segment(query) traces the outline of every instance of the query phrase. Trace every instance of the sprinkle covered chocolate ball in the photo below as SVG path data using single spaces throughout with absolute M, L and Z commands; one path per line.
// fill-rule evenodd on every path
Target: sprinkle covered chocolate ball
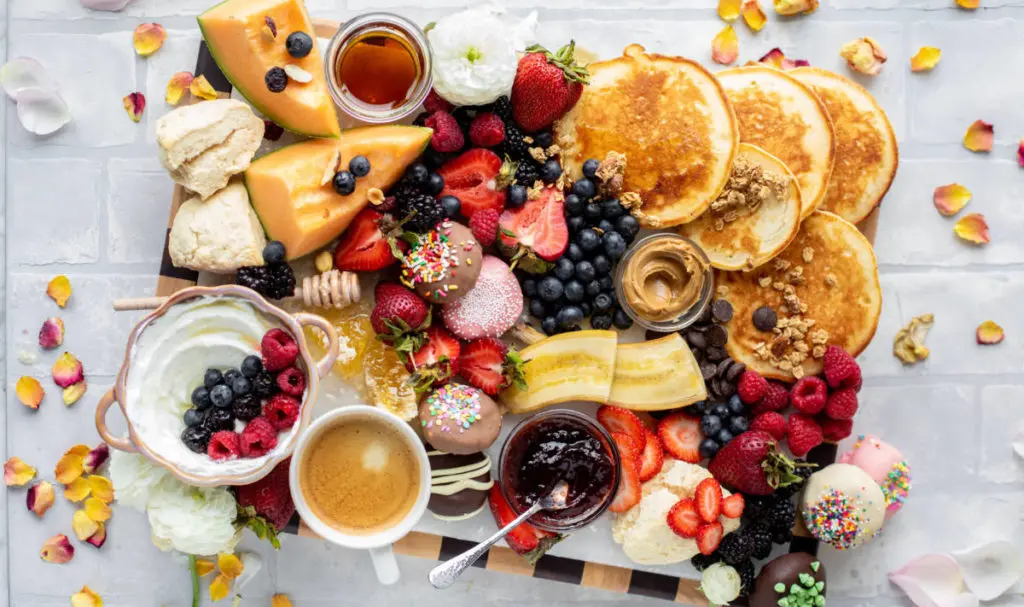
M 440 451 L 453 454 L 472 454 L 487 448 L 496 440 L 501 426 L 501 414 L 495 402 L 480 390 L 470 386 L 454 383 L 448 383 L 429 394 L 420 406 L 419 414 L 420 424 L 427 441 Z
M 879 485 L 861 468 L 849 464 L 837 463 L 829 466 L 811 476 L 806 485 L 801 512 L 807 527 L 814 537 L 840 550 L 850 549 L 866 543 L 879 532 L 885 520 L 886 500 Z
M 433 230 L 419 236 L 419 241 L 405 254 L 402 265 L 401 282 L 434 303 L 446 303 L 462 297 L 475 285 L 481 269 L 483 249 L 467 227 L 445 219 Z

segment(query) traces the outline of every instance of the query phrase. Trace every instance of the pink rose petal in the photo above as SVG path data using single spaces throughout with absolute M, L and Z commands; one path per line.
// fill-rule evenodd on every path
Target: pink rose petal
M 926 554 L 909 562 L 902 567 L 888 574 L 889 580 L 905 592 L 912 602 L 919 607 L 977 607 L 978 599 L 966 591 L 960 566 L 951 556 L 944 554 Z

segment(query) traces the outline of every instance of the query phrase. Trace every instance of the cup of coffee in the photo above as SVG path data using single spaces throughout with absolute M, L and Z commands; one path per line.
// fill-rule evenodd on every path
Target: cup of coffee
M 299 514 L 309 528 L 324 539 L 344 547 L 369 550 L 379 581 L 383 584 L 394 584 L 399 578 L 399 570 L 391 545 L 406 535 L 424 514 L 430 495 L 430 468 L 426 449 L 411 427 L 395 415 L 373 407 L 360 405 L 335 409 L 316 420 L 304 434 L 291 460 L 290 469 L 291 494 Z

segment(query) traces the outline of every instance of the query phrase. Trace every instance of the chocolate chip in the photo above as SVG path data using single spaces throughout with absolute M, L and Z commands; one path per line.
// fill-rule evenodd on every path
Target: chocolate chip
M 746 365 L 744 363 L 740 363 L 736 362 L 729 370 L 726 375 L 726 379 L 727 381 L 735 383 L 742 374 L 746 369 Z
M 712 306 L 706 306 L 698 318 L 696 322 L 702 324 L 708 323 L 712 321 L 712 311 L 713 303 Z
M 724 326 L 716 325 L 708 329 L 706 337 L 709 345 L 712 346 L 720 347 L 725 345 L 728 339 L 728 333 Z
M 726 398 L 731 397 L 735 393 L 736 389 L 735 384 L 729 382 L 725 380 L 720 380 L 720 386 L 719 393 L 722 397 Z
M 718 397 L 721 396 L 721 391 L 720 393 L 721 387 L 720 380 L 716 378 L 710 381 L 709 385 L 712 396 Z
M 731 303 L 724 299 L 720 299 L 714 301 L 711 307 L 713 316 L 716 321 L 723 323 L 727 323 L 732 319 L 734 312 Z
M 658 339 L 665 336 L 667 334 L 651 330 L 647 330 L 645 334 L 645 340 L 649 341 Z
M 705 381 L 712 380 L 715 376 L 717 370 L 717 366 L 711 362 L 706 362 L 700 365 L 702 377 Z
M 716 363 L 723 360 L 727 357 L 727 353 L 725 349 L 721 347 L 712 346 L 707 348 L 705 352 L 708 361 Z
M 720 378 L 725 377 L 733 363 L 732 358 L 726 358 L 726 359 L 717 364 L 716 376 Z
M 763 306 L 754 311 L 752 318 L 753 325 L 760 331 L 765 332 L 771 332 L 777 325 L 778 319 L 777 314 L 770 306 Z
M 689 331 L 686 336 L 686 340 L 691 347 L 697 349 L 703 349 L 707 347 L 708 343 L 705 335 L 697 331 Z

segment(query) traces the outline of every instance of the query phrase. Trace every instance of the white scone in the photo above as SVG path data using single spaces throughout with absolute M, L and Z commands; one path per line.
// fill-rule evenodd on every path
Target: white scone
M 622 545 L 625 554 L 634 562 L 645 565 L 664 565 L 677 563 L 691 558 L 699 553 L 696 541 L 676 535 L 667 524 L 668 511 L 681 499 L 692 497 L 697 485 L 703 480 L 713 476 L 705 468 L 678 460 L 666 459 L 661 472 L 643 485 L 641 503 L 624 513 L 615 516 L 612 529 L 613 540 Z M 722 516 L 720 520 L 727 535 L 739 528 L 740 521 Z M 731 494 L 723 489 L 723 497 Z
M 219 99 L 178 108 L 159 119 L 156 124 L 156 135 L 161 162 L 176 182 L 206 199 L 227 184 L 231 177 L 246 170 L 263 139 L 264 123 L 247 104 L 231 99 Z
M 250 204 L 247 190 L 241 182 L 235 181 L 204 201 L 198 198 L 191 198 L 183 203 L 175 217 L 170 234 L 168 249 L 174 266 L 215 273 L 230 273 L 241 267 L 263 265 L 262 252 L 267 243 L 263 229 Z

